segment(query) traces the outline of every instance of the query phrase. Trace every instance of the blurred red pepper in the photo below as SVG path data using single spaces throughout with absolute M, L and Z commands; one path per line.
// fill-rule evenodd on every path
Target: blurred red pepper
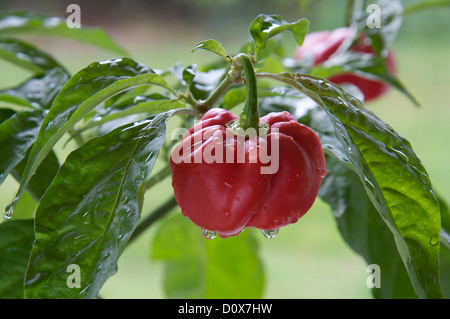
M 329 31 L 323 31 L 313 32 L 306 35 L 303 45 L 297 48 L 295 54 L 296 60 L 301 60 L 308 57 L 312 57 L 314 65 L 319 65 L 325 62 L 337 51 L 344 41 L 352 37 L 353 33 L 352 28 L 344 27 Z M 350 73 L 344 73 L 331 76 L 328 80 L 339 85 L 346 83 L 351 83 L 358 87 L 364 95 L 364 102 L 372 100 L 382 95 L 389 89 L 389 85 L 381 81 L 371 79 Z M 362 37 L 356 45 L 352 46 L 351 50 L 363 53 L 374 53 L 368 38 Z M 386 60 L 388 70 L 392 73 L 396 72 L 395 60 L 392 51 L 389 51 Z
M 217 233 L 222 237 L 235 236 L 247 227 L 260 228 L 267 237 L 274 237 L 280 227 L 294 223 L 308 211 L 315 200 L 321 183 L 326 174 L 324 154 L 318 136 L 309 128 L 297 122 L 293 116 L 286 112 L 268 114 L 260 119 L 261 129 L 259 135 L 244 136 L 239 130 L 235 131 L 232 128 L 238 117 L 227 110 L 215 108 L 205 113 L 200 122 L 194 125 L 183 137 L 182 142 L 173 149 L 170 160 L 175 196 L 183 214 L 204 230 L 205 237 L 212 238 Z

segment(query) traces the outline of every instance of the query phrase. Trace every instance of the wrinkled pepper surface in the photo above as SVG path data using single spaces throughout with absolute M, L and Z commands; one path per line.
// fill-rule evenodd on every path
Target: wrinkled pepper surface
M 307 212 L 313 204 L 322 181 L 326 174 L 324 153 L 318 136 L 310 128 L 297 122 L 295 118 L 287 112 L 272 113 L 260 118 L 261 129 L 258 135 L 233 129 L 233 125 L 239 117 L 228 111 L 217 107 L 206 112 L 199 122 L 192 126 L 171 153 L 170 166 L 172 173 L 172 183 L 176 199 L 184 215 L 208 234 L 217 234 L 224 238 L 237 235 L 247 227 L 259 228 L 266 234 L 276 234 L 279 228 L 295 222 Z

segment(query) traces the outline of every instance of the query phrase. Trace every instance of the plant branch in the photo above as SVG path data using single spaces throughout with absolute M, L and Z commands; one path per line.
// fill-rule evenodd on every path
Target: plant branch
M 206 100 L 200 101 L 196 104 L 196 109 L 204 113 L 214 106 L 218 101 L 223 94 L 227 91 L 236 80 L 240 79 L 243 68 L 242 64 L 235 62 L 235 58 L 233 58 L 230 70 L 224 79 L 219 85 L 216 89 Z
M 128 245 L 138 238 L 141 234 L 151 226 L 158 220 L 169 213 L 173 208 L 177 206 L 177 203 L 174 196 L 171 196 L 167 201 L 160 206 L 139 223 L 134 231 L 131 236 L 127 244 Z
M 149 190 L 152 187 L 156 184 L 163 180 L 168 176 L 169 176 L 171 172 L 170 167 L 171 166 L 167 165 L 159 171 L 149 179 L 146 181 L 145 186 L 145 191 Z

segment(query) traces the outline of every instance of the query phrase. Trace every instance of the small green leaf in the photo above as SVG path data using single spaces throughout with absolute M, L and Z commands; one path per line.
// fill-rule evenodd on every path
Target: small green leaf
M 15 199 L 9 208 L 13 209 L 22 191 L 35 171 L 47 154 L 63 135 L 100 103 L 114 95 L 134 86 L 143 85 L 157 85 L 175 93 L 163 78 L 145 66 L 130 59 L 125 58 L 93 63 L 73 76 L 64 86 L 54 100 L 52 105 L 43 122 L 35 141 L 22 177 L 21 183 Z
M 261 50 L 265 48 L 268 40 L 276 35 L 281 33 L 285 31 L 291 31 L 295 38 L 296 42 L 299 46 L 303 44 L 304 38 L 308 31 L 309 27 L 309 21 L 304 18 L 292 23 L 289 23 L 282 19 L 282 17 L 278 15 L 267 15 L 261 14 L 250 24 L 250 31 L 251 35 L 255 42 L 256 48 L 255 54 L 257 57 Z
M 197 70 L 196 65 L 190 65 L 184 69 L 182 75 L 184 81 L 189 90 L 190 90 L 192 84 L 194 80 L 196 73 Z
M 439 246 L 440 220 L 439 205 L 431 187 L 429 177 L 419 158 L 415 154 L 409 142 L 363 106 L 361 102 L 353 97 L 338 86 L 324 79 L 302 74 L 267 75 L 271 78 L 279 80 L 301 91 L 323 108 L 331 120 L 344 150 L 378 212 L 393 233 L 400 254 L 413 284 L 416 294 L 421 298 L 443 298 L 439 283 Z
M 0 272 L 1 276 L 0 285 L 0 299 L 22 299 L 24 291 L 23 285 L 26 270 L 30 253 L 34 239 L 34 224 L 33 220 L 11 220 L 0 223 Z
M 50 56 L 31 45 L 25 42 L 15 39 L 0 38 L 0 57 L 25 68 L 30 71 L 37 73 L 42 73 L 57 67 L 61 69 L 65 69 Z M 0 30 L 1 28 L 1 19 L 0 21 Z
M 165 112 L 141 122 L 120 127 L 103 136 L 93 138 L 69 155 L 41 200 L 36 210 L 35 227 L 36 240 L 33 246 L 25 283 L 25 297 L 30 298 L 94 298 L 106 280 L 116 272 L 118 259 L 139 220 L 143 202 L 143 188 L 165 139 L 166 129 L 166 121 L 174 112 Z M 70 265 L 78 265 L 80 270 L 80 287 L 69 287 L 67 283 L 69 274 L 66 269 Z
M 191 51 L 193 52 L 196 50 L 206 50 L 214 53 L 222 57 L 226 60 L 227 60 L 227 54 L 222 44 L 217 41 L 213 39 L 210 39 L 202 41 L 195 45 L 194 49 Z
M 152 259 L 163 261 L 165 265 L 164 284 L 164 290 L 167 298 L 261 298 L 263 293 L 264 275 L 262 266 L 258 254 L 257 242 L 250 230 L 245 231 L 238 236 L 225 239 L 217 238 L 210 240 L 204 238 L 200 229 L 179 213 L 163 221 L 152 243 L 153 250 Z
M 0 35 L 14 35 L 21 34 L 32 35 L 55 36 L 71 39 L 109 50 L 124 56 L 128 56 L 127 52 L 112 39 L 105 31 L 100 28 L 90 28 L 86 27 L 76 28 L 69 28 L 67 24 L 67 20 L 62 18 L 49 16 L 35 12 L 21 11 L 15 12 L 5 12 L 0 14 Z

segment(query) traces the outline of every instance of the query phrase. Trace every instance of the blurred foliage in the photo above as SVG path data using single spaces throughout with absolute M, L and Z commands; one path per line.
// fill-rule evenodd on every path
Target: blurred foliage
M 301 17 L 306 17 L 311 21 L 310 30 L 330 29 L 341 26 L 345 23 L 343 19 L 347 0 L 316 0 L 312 1 L 298 0 L 218 0 L 214 1 L 202 0 L 167 0 L 163 1 L 151 0 L 99 0 L 95 1 L 83 0 L 1 0 L 0 5 L 0 10 L 25 10 L 44 11 L 49 14 L 63 17 L 67 15 L 66 9 L 69 4 L 76 3 L 82 8 L 82 23 L 86 25 L 107 27 L 116 27 L 125 23 L 155 23 L 162 20 L 175 24 L 191 25 L 193 29 L 206 30 L 217 37 L 229 35 L 247 37 L 247 33 L 242 31 L 254 17 L 261 13 L 275 13 L 280 14 L 287 20 L 297 20 Z M 412 14 L 415 18 L 406 17 L 402 26 L 400 39 L 404 41 L 420 38 L 434 38 L 439 39 L 450 34 L 450 7 L 437 10 L 426 10 Z M 424 1 L 422 0 L 402 0 L 405 8 Z M 230 29 L 241 33 L 230 32 Z

